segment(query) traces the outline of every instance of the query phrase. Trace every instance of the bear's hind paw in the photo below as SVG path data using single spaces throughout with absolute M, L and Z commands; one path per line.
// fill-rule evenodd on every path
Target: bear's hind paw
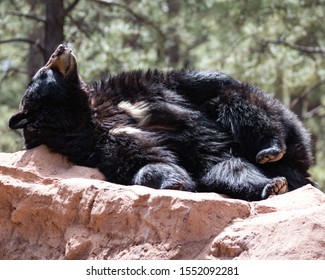
M 271 148 L 264 149 L 258 153 L 256 157 L 256 161 L 260 164 L 266 164 L 264 163 L 274 162 L 279 160 L 284 156 L 285 152 L 276 147 L 269 147 Z
M 267 198 L 271 195 L 277 195 L 285 193 L 288 191 L 288 186 L 287 181 L 285 177 L 277 177 L 273 179 L 272 182 L 268 183 L 264 188 L 262 192 L 262 199 L 266 199 Z

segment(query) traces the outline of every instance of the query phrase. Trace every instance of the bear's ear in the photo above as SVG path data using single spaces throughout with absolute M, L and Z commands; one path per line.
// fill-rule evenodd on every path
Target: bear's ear
M 65 78 L 71 74 L 77 74 L 77 62 L 75 57 L 73 53 L 72 52 L 71 48 L 63 44 L 60 44 L 55 51 L 51 56 L 49 60 L 44 67 L 46 68 L 58 70 Z
M 9 121 L 9 127 L 12 129 L 18 129 L 25 128 L 27 126 L 28 122 L 28 115 L 24 112 L 19 112 L 11 117 Z

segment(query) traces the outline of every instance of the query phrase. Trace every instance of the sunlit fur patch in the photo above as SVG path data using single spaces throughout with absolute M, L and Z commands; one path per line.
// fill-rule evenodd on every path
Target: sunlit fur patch
M 123 127 L 118 127 L 110 130 L 110 134 L 115 135 L 125 134 L 132 135 L 139 135 L 144 132 L 140 129 L 133 127 L 125 126 L 121 126 Z
M 149 119 L 150 117 L 149 110 L 149 106 L 146 102 L 142 101 L 137 102 L 133 104 L 127 101 L 123 101 L 118 104 L 118 108 L 122 109 L 128 114 L 132 117 L 139 122 L 140 125 L 144 125 Z

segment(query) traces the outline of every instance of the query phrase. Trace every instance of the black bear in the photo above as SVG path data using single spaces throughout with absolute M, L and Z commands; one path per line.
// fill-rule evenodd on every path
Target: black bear
M 226 194 L 232 197 L 248 200 L 258 200 L 267 198 L 272 194 L 280 194 L 310 183 L 308 170 L 313 162 L 310 137 L 296 116 L 278 101 L 251 85 L 240 82 L 220 72 L 196 71 L 183 70 L 163 72 L 156 70 L 125 72 L 86 85 L 78 75 L 76 58 L 69 47 L 60 45 L 45 66 L 37 72 L 28 86 L 22 99 L 19 112 L 8 121 L 11 129 L 22 129 L 27 150 L 44 143 L 52 151 L 66 155 L 70 161 L 76 164 L 98 168 L 105 176 L 108 181 L 126 185 L 137 184 L 159 189 L 175 189 L 189 191 L 210 191 Z

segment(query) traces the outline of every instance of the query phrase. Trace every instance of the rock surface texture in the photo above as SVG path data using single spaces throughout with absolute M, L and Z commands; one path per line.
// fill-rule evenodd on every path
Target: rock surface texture
M 168 190 L 155 190 L 140 186 L 122 186 L 103 181 L 103 176 L 94 169 L 72 165 L 61 155 L 51 153 L 42 145 L 36 149 L 10 154 L 0 152 L 0 259 L 325 259 L 325 194 L 313 187 L 307 186 L 286 194 L 275 196 L 261 202 L 249 202 L 227 198 L 214 193 L 192 193 Z

